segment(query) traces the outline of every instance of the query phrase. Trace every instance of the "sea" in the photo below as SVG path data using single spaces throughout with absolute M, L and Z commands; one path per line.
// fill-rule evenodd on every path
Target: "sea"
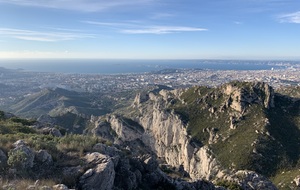
M 10 60 L 0 60 L 0 67 L 11 69 L 18 69 L 26 71 L 43 72 L 73 73 L 84 74 L 119 74 L 138 73 L 153 72 L 168 69 L 190 69 L 213 70 L 262 70 L 281 69 L 294 64 L 299 64 L 299 62 L 287 61 L 268 61 L 246 60 L 110 60 L 72 59 L 28 59 L 20 60 L 12 59 Z

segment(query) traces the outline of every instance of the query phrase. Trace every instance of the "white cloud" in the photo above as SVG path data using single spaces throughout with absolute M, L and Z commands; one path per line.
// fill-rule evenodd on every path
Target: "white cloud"
M 123 33 L 132 34 L 166 34 L 173 33 L 190 32 L 207 31 L 207 29 L 203 28 L 190 27 L 178 26 L 150 26 L 152 27 L 147 27 L 140 29 L 128 29 L 122 30 Z
M 54 32 L 56 31 L 50 32 L 37 31 L 31 30 L 27 30 L 11 28 L 0 28 L 0 35 L 8 37 L 17 39 L 33 41 L 52 42 L 60 41 L 73 40 L 81 38 L 92 38 L 95 37 L 91 34 L 78 33 L 64 32 Z
M 154 14 L 149 18 L 153 19 L 157 19 L 170 18 L 175 16 L 175 15 L 167 13 L 156 13 Z
M 0 3 L 5 3 L 18 5 L 23 6 L 45 7 L 46 8 L 60 9 L 71 10 L 87 12 L 93 12 L 100 11 L 116 7 L 122 7 L 126 6 L 135 5 L 134 6 L 147 4 L 153 1 L 154 0 L 99 0 L 45 0 L 41 1 L 37 0 L 0 0 Z
M 98 25 L 104 27 L 111 27 L 115 29 L 119 32 L 127 34 L 167 34 L 174 33 L 189 32 L 193 32 L 206 31 L 209 29 L 203 28 L 194 27 L 178 26 L 146 26 L 142 23 L 133 23 L 127 22 L 123 23 L 111 22 L 106 22 L 86 21 L 81 21 L 88 24 Z
M 281 15 L 278 17 L 280 22 L 285 23 L 293 23 L 300 24 L 300 11 L 297 12 L 286 14 Z
M 80 21 L 83 23 L 95 25 L 107 27 L 118 27 L 116 28 L 125 27 L 134 27 L 138 25 L 131 23 L 127 22 L 129 23 L 113 22 L 105 22 L 89 21 Z

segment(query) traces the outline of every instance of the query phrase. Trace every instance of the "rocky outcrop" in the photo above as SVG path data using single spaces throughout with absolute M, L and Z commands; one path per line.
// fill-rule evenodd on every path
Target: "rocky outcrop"
M 226 170 L 221 166 L 208 146 L 194 143 L 192 139 L 187 132 L 188 124 L 184 123 L 180 117 L 171 110 L 165 110 L 173 102 L 175 97 L 185 105 L 185 102 L 178 97 L 172 91 L 161 90 L 158 94 L 149 93 L 149 100 L 143 104 L 139 101 L 140 97 L 138 95 L 132 107 L 139 112 L 132 120 L 138 124 L 129 126 L 127 122 L 122 121 L 122 117 L 112 115 L 106 120 L 110 123 L 111 127 L 123 141 L 131 141 L 139 139 L 155 153 L 157 157 L 164 161 L 169 165 L 175 167 L 180 167 L 183 171 L 187 172 L 190 178 L 195 181 L 203 178 L 208 180 L 225 179 L 238 179 L 234 171 Z M 230 117 L 230 128 L 235 130 L 238 122 L 243 119 L 243 114 L 246 108 L 251 104 L 259 104 L 268 109 L 274 106 L 274 94 L 273 89 L 264 83 L 251 83 L 246 86 L 241 87 L 235 84 L 231 84 L 225 85 L 220 95 L 208 94 L 216 100 L 222 95 L 228 101 L 220 106 L 230 107 L 237 112 Z M 246 179 L 253 174 L 253 176 L 258 175 L 254 171 L 251 175 L 245 174 L 245 180 L 239 183 L 250 189 L 263 186 L 273 188 L 272 183 L 265 183 L 257 182 L 258 186 L 249 185 Z M 209 125 L 206 132 L 209 134 L 208 144 L 215 144 L 220 138 L 217 132 L 218 128 L 209 128 Z M 207 101 L 207 110 L 213 115 L 220 110 L 216 107 L 213 108 Z M 261 181 L 268 181 L 260 177 Z M 141 126 L 144 130 L 139 130 Z M 259 178 L 250 178 L 254 180 Z
M 51 165 L 53 162 L 52 156 L 46 151 L 44 150 L 39 150 L 35 155 L 35 159 L 38 163 L 46 165 Z
M 268 109 L 272 107 L 274 107 L 274 90 L 268 84 L 264 83 L 248 83 L 244 85 L 242 85 L 238 82 L 236 83 L 230 83 L 224 86 L 223 93 L 227 95 L 229 98 L 228 97 L 228 102 L 227 104 L 233 109 L 239 112 L 241 112 L 245 110 L 247 105 L 254 103 L 263 105 L 266 109 Z
M 43 128 L 39 131 L 43 134 L 47 134 L 57 137 L 62 137 L 62 135 L 60 131 L 58 129 L 50 127 L 45 127 Z
M 295 183 L 297 187 L 300 187 L 300 176 L 296 176 L 298 177 L 294 178 L 293 182 Z
M 112 132 L 110 124 L 106 121 L 104 121 L 100 119 L 94 119 L 95 126 L 91 131 L 92 134 L 98 136 L 100 136 L 105 139 L 111 141 L 113 141 L 115 137 L 113 133 L 112 135 Z
M 111 190 L 113 187 L 115 176 L 114 164 L 111 158 L 102 154 L 94 152 L 90 154 L 86 155 L 86 159 L 89 164 L 92 164 L 96 166 L 86 171 L 80 178 L 80 185 L 83 190 L 97 190 L 95 189 Z
M 273 183 L 263 176 L 256 173 L 252 171 L 242 170 L 235 173 L 235 177 L 234 180 L 241 184 L 242 188 L 246 190 L 254 190 L 252 189 L 259 190 L 277 190 L 277 188 Z
M 107 119 L 110 124 L 112 129 L 116 132 L 117 137 L 124 141 L 133 141 L 137 139 L 140 139 L 144 131 L 144 129 L 137 123 L 132 121 L 132 120 L 115 115 L 113 115 L 107 118 Z
M 12 144 L 16 147 L 8 152 L 8 165 L 21 169 L 32 168 L 33 166 L 34 157 L 35 155 L 33 150 L 32 150 L 27 146 L 26 145 L 24 141 L 20 140 L 19 140 Z
M 152 93 L 149 94 L 149 100 L 147 104 L 148 107 L 141 109 L 141 117 L 137 118 L 138 125 L 142 126 L 144 130 L 138 130 L 132 126 L 128 127 L 127 123 L 121 122 L 119 118 L 115 116 L 110 117 L 109 120 L 111 126 L 122 140 L 127 141 L 131 141 L 137 139 L 141 139 L 145 145 L 149 146 L 155 153 L 158 157 L 166 161 L 167 164 L 177 167 L 183 166 L 183 169 L 189 173 L 191 178 L 196 180 L 204 178 L 209 179 L 216 175 L 223 175 L 219 166 L 215 158 L 210 153 L 207 147 L 192 146 L 191 139 L 187 132 L 187 127 L 178 116 L 172 112 L 163 111 L 173 93 L 162 91 L 159 96 Z

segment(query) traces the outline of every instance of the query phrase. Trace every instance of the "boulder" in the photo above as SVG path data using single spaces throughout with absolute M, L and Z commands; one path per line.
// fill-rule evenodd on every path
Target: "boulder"
M 21 167 L 18 169 L 32 168 L 35 155 L 33 151 L 28 147 L 26 146 L 24 141 L 20 140 L 19 140 L 13 144 L 15 147 L 14 149 L 10 150 L 8 155 L 8 159 L 7 163 L 12 166 L 15 167 Z
M 59 130 L 55 128 L 51 128 L 50 133 L 48 133 L 56 137 L 62 137 L 62 135 Z
M 108 161 L 112 159 L 108 156 L 97 152 L 92 152 L 94 153 L 90 153 L 85 156 L 85 160 L 90 164 L 99 164 L 108 162 Z
M 107 155 L 111 157 L 118 156 L 120 152 L 117 148 L 111 146 L 107 146 L 107 145 L 100 143 L 96 143 L 98 144 L 94 145 L 93 150 L 99 152 L 99 153 Z
M 21 140 L 19 140 L 14 143 L 13 144 L 14 147 L 25 146 L 26 145 L 25 141 Z
M 300 188 L 300 176 L 298 176 L 293 180 L 298 188 L 299 186 Z
M 98 189 L 105 190 L 111 190 L 113 187 L 115 176 L 114 164 L 111 158 L 107 156 L 103 155 L 99 153 L 91 153 L 86 156 L 86 160 L 90 163 L 92 164 L 96 164 L 96 166 L 88 170 L 80 177 L 80 182 L 79 180 L 80 187 L 84 190 L 94 190 Z
M 42 128 L 41 131 L 42 134 L 48 134 L 52 135 L 56 137 L 62 137 L 62 135 L 58 129 L 49 127 L 44 127 L 46 128 Z
M 47 151 L 43 150 L 39 150 L 36 154 L 35 157 L 36 161 L 40 163 L 48 165 L 52 164 L 53 160 L 52 161 L 52 157 Z

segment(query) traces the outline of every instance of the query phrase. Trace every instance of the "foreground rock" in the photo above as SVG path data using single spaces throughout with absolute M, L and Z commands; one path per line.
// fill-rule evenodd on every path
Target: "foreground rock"
M 87 154 L 86 159 L 90 165 L 91 164 L 95 165 L 95 167 L 88 170 L 80 177 L 80 185 L 83 190 L 97 190 L 95 189 L 111 190 L 113 186 L 114 182 L 115 176 L 114 164 L 111 158 L 102 154 L 94 152 L 96 153 Z

